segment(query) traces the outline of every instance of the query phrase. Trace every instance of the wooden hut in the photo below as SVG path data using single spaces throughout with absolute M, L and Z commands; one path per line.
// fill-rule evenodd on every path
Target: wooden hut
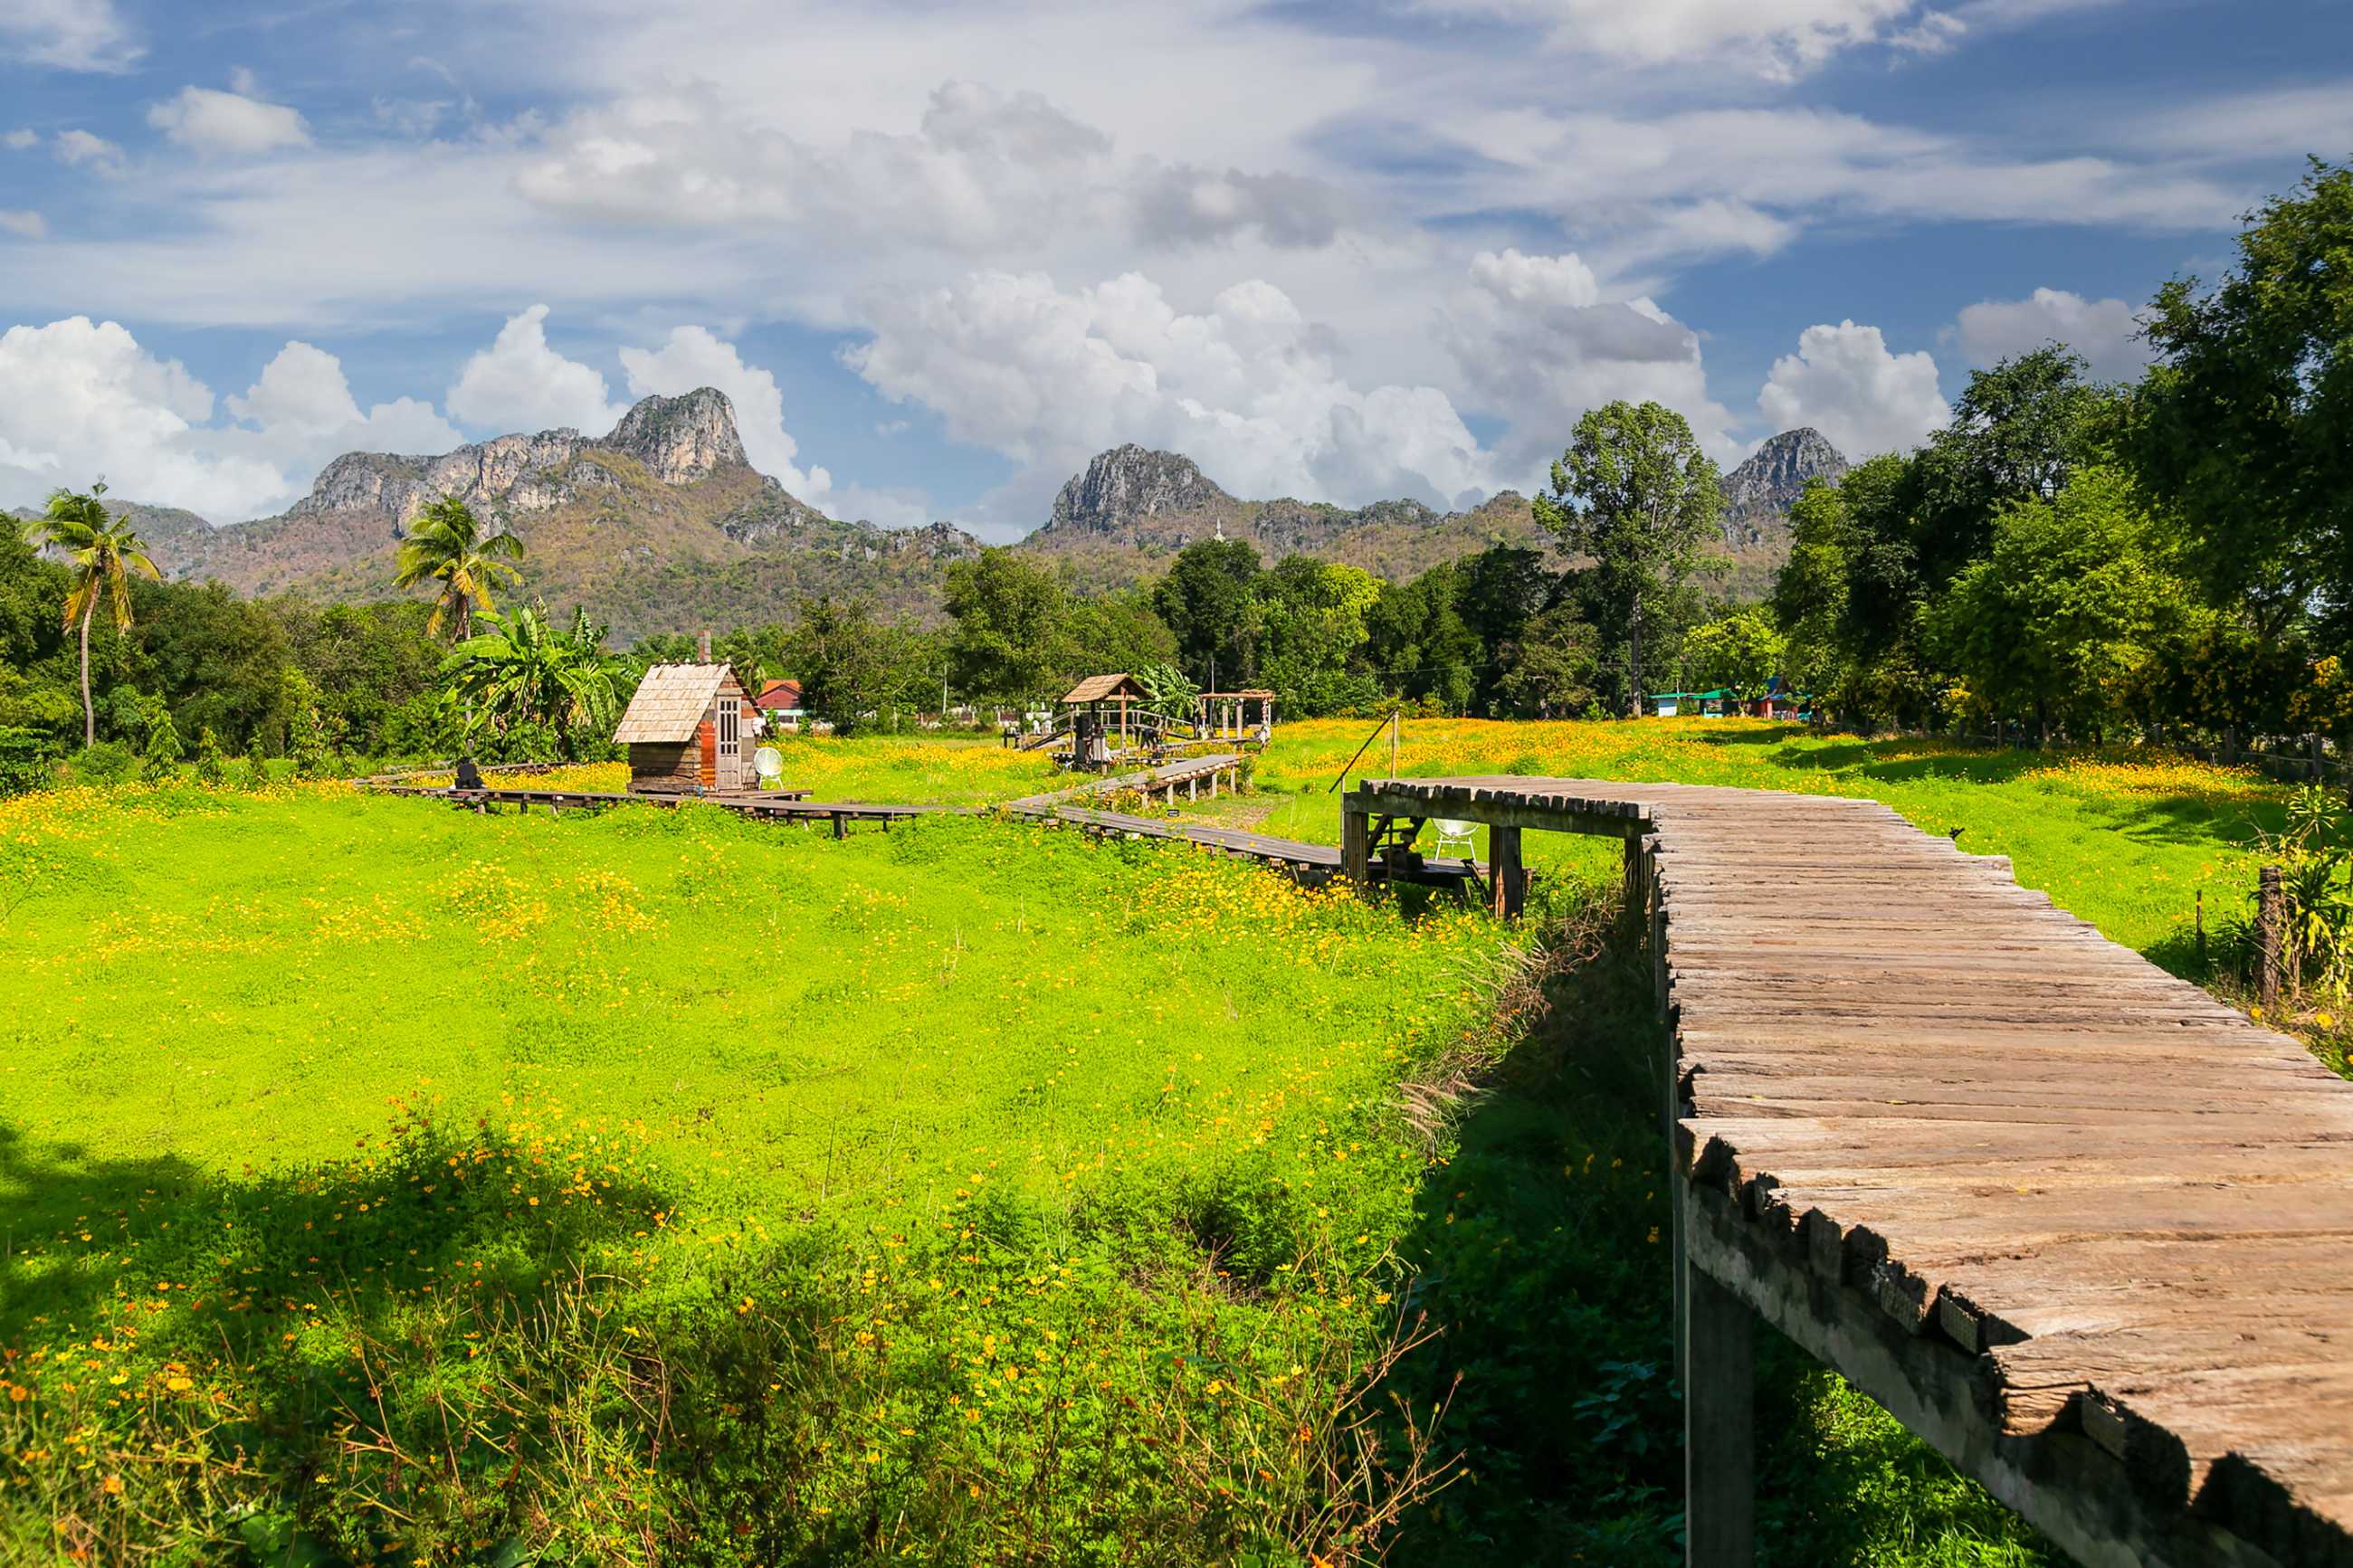
M 632 793 L 727 794 L 755 789 L 758 784 L 747 740 L 758 731 L 758 718 L 753 700 L 726 663 L 655 665 L 647 671 L 620 721 L 615 739 L 628 747 Z

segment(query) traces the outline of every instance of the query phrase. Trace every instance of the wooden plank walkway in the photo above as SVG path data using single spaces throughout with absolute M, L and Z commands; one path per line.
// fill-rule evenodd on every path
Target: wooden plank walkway
M 1198 784 L 1235 769 L 1242 760 L 1238 754 L 1223 753 L 1179 760 L 1145 772 L 1115 776 L 1075 788 L 1018 799 L 1004 807 L 1012 815 L 1032 820 L 1065 822 L 1099 836 L 1192 842 L 1233 857 L 1253 859 L 1287 873 L 1304 885 L 1320 886 L 1342 871 L 1342 853 L 1339 847 L 1289 839 L 1246 829 L 1182 822 L 1107 811 L 1078 804 L 1088 798 L 1129 791 L 1173 799 L 1177 787 L 1185 787 L 1190 799 Z M 1408 881 L 1421 885 L 1457 887 L 1482 873 L 1472 859 L 1414 857 L 1410 863 L 1376 863 L 1369 875 L 1376 880 Z
M 1750 1309 L 1840 1370 L 2085 1563 L 2353 1565 L 2353 1090 L 2300 1047 L 2158 968 L 2016 882 L 2005 858 L 1968 856 L 1872 801 L 1678 785 L 1495 777 L 1365 782 L 1345 810 L 1486 820 L 1497 837 L 1527 826 L 1603 833 L 1628 839 L 1630 888 L 1648 908 L 1673 1052 L 1664 1103 L 1675 1163 L 1694 1563 L 1746 1563 L 1747 1452 L 1746 1392 L 1728 1404 L 1716 1382 L 1745 1377 Z

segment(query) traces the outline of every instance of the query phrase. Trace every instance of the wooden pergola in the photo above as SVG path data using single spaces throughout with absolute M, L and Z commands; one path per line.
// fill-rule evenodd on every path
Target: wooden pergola
M 1219 739 L 1242 736 L 1254 730 L 1271 733 L 1276 694 L 1269 689 L 1252 689 L 1228 692 L 1202 692 L 1197 700 L 1197 731 L 1203 739 Z

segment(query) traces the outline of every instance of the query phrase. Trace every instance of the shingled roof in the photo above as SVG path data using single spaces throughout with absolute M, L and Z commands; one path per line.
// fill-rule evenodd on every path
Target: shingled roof
M 720 663 L 656 665 L 648 669 L 625 711 L 615 735 L 617 744 L 680 742 L 691 739 L 723 681 L 732 680 L 732 667 Z
M 1124 689 L 1127 695 L 1145 699 L 1149 696 L 1140 683 L 1125 673 L 1092 676 L 1084 679 L 1061 700 L 1064 704 L 1086 703 L 1101 700 L 1119 694 Z

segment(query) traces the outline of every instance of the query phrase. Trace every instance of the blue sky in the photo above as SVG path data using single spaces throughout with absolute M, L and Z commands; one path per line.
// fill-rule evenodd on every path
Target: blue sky
M 117 492 L 231 520 L 280 510 L 341 449 L 431 450 L 512 429 L 607 426 L 635 396 L 715 384 L 733 396 L 754 461 L 827 510 L 899 525 L 945 516 L 1008 538 L 1041 521 L 1053 491 L 1093 451 L 1126 439 L 1187 451 L 1234 491 L 1357 502 L 1401 493 L 1444 504 L 1536 482 L 1582 408 L 1620 395 L 1676 406 L 1726 464 L 1788 424 L 1817 425 L 1852 457 L 1920 440 L 1978 363 L 2060 337 L 2118 377 L 2139 365 L 2131 317 L 2167 277 L 2227 266 L 2236 215 L 2299 178 L 2305 154 L 2353 158 L 2353 5 L 2139 0 L 1392 0 L 1387 4 L 776 4 L 770 0 L 370 5 L 323 0 L 0 0 L 0 505 L 105 473 Z

